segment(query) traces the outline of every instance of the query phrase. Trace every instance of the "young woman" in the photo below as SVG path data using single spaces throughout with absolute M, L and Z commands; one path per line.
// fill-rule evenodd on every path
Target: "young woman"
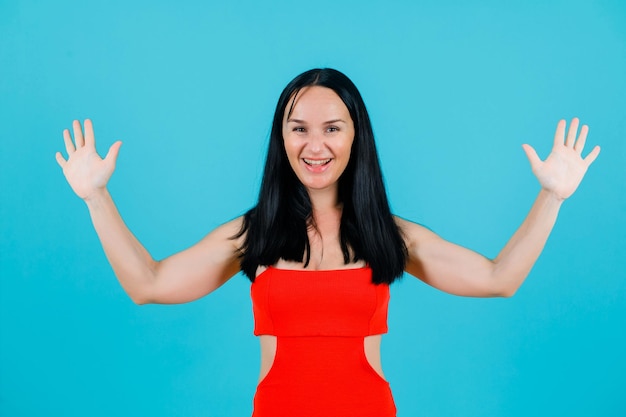
M 251 279 L 256 334 L 260 340 L 262 356 L 260 380 L 254 400 L 254 417 L 309 416 L 395 416 L 395 405 L 380 365 L 380 336 L 385 333 L 390 284 L 405 271 L 442 291 L 463 296 L 511 296 L 523 282 L 540 253 L 555 222 L 562 202 L 573 193 L 601 149 L 595 147 L 585 159 L 581 155 L 589 129 L 574 118 L 566 135 L 564 120 L 558 122 L 552 152 L 543 162 L 529 144 L 523 147 L 542 188 L 526 219 L 494 260 L 439 238 L 433 231 L 390 214 L 368 113 L 356 87 L 344 74 L 332 69 L 314 69 L 297 76 L 282 92 L 275 112 L 262 185 L 257 205 L 245 214 L 215 229 L 193 247 L 156 262 L 126 227 L 105 187 L 115 167 L 121 142 L 114 142 L 104 160 L 96 153 L 93 126 L 87 119 L 83 130 L 78 120 L 73 123 L 74 140 L 67 129 L 63 133 L 68 159 L 57 153 L 56 158 L 72 188 L 86 203 L 103 248 L 122 286 L 135 303 L 185 303 L 214 291 L 241 270 Z

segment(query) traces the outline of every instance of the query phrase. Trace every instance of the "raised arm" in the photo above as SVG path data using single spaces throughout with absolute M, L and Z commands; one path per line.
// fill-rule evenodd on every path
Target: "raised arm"
M 238 257 L 238 246 L 240 242 L 231 238 L 240 230 L 241 219 L 236 219 L 217 228 L 194 246 L 161 261 L 155 261 L 125 225 L 106 187 L 108 181 L 114 170 L 121 142 L 114 142 L 104 160 L 96 153 L 94 132 L 91 120 L 86 120 L 83 132 L 79 121 L 73 121 L 74 142 L 67 128 L 63 133 L 68 159 L 57 153 L 56 158 L 68 182 L 76 194 L 86 202 L 93 224 L 109 261 L 119 281 L 132 300 L 138 304 L 151 303 L 183 303 L 202 297 L 219 287 L 239 270 Z
M 562 202 L 576 190 L 588 168 L 598 155 L 601 149 L 597 146 L 583 159 L 582 154 L 589 127 L 583 126 L 578 134 L 579 121 L 575 117 L 572 121 L 566 137 L 565 132 L 566 122 L 562 119 L 557 126 L 552 151 L 546 160 L 542 161 L 530 145 L 523 145 L 533 171 L 541 186 L 541 190 L 525 220 L 495 259 L 491 260 L 470 250 L 447 241 L 425 228 L 402 219 L 397 219 L 398 224 L 405 236 L 409 253 L 406 271 L 439 289 L 456 295 L 485 297 L 492 296 L 511 296 L 519 288 L 530 271 L 542 250 L 555 223 Z

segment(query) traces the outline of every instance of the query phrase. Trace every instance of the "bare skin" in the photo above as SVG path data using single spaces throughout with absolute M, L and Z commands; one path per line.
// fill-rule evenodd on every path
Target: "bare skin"
M 230 239 L 240 230 L 242 219 L 237 218 L 215 229 L 193 246 L 162 260 L 156 261 L 127 228 L 106 188 L 107 183 L 114 170 L 121 142 L 114 143 L 103 160 L 97 153 L 92 123 L 86 119 L 83 129 L 78 121 L 73 122 L 73 140 L 68 129 L 63 132 L 67 159 L 60 153 L 55 156 L 68 182 L 76 194 L 85 201 L 106 255 L 119 281 L 132 300 L 138 304 L 153 303 L 184 303 L 203 297 L 218 288 L 239 271 L 238 256 L 242 240 Z M 579 129 L 579 120 L 574 118 L 566 134 L 566 121 L 558 122 L 551 154 L 543 162 L 530 145 L 522 145 L 541 189 L 527 217 L 497 256 L 491 259 L 443 239 L 422 226 L 398 217 L 396 221 L 405 238 L 409 254 L 406 271 L 436 288 L 452 294 L 477 297 L 512 296 L 523 282 L 541 252 L 554 225 L 562 202 L 574 192 L 601 149 L 597 146 L 583 159 L 582 154 L 588 131 L 587 125 Z M 354 129 L 348 111 L 335 93 L 323 87 L 311 87 L 301 91 L 288 121 L 286 117 L 282 126 L 285 145 L 292 167 L 309 192 L 316 229 L 310 228 L 311 260 L 307 270 L 354 268 L 363 264 L 344 264 L 338 238 L 341 207 L 337 202 L 337 179 L 348 160 Z M 261 378 L 269 371 L 276 351 L 276 339 L 271 336 L 261 336 Z M 373 368 L 382 376 L 380 360 L 380 335 L 366 337 L 364 344 L 365 353 Z M 274 267 L 290 269 L 304 269 L 304 265 L 280 260 Z

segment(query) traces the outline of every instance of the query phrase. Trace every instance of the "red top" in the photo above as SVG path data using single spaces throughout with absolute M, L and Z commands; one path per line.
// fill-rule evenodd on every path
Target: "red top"
M 372 284 L 372 273 L 370 267 L 334 270 L 288 270 L 269 267 L 257 277 L 251 287 L 251 293 L 255 323 L 254 335 L 297 336 L 364 336 L 387 333 L 387 312 L 390 295 L 388 284 Z

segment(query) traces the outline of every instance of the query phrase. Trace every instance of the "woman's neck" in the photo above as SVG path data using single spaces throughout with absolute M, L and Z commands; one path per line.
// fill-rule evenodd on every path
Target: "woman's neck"
M 314 217 L 318 214 L 321 214 L 331 212 L 335 212 L 340 209 L 340 205 L 338 197 L 338 193 L 336 187 L 332 189 L 316 190 L 308 190 Z

